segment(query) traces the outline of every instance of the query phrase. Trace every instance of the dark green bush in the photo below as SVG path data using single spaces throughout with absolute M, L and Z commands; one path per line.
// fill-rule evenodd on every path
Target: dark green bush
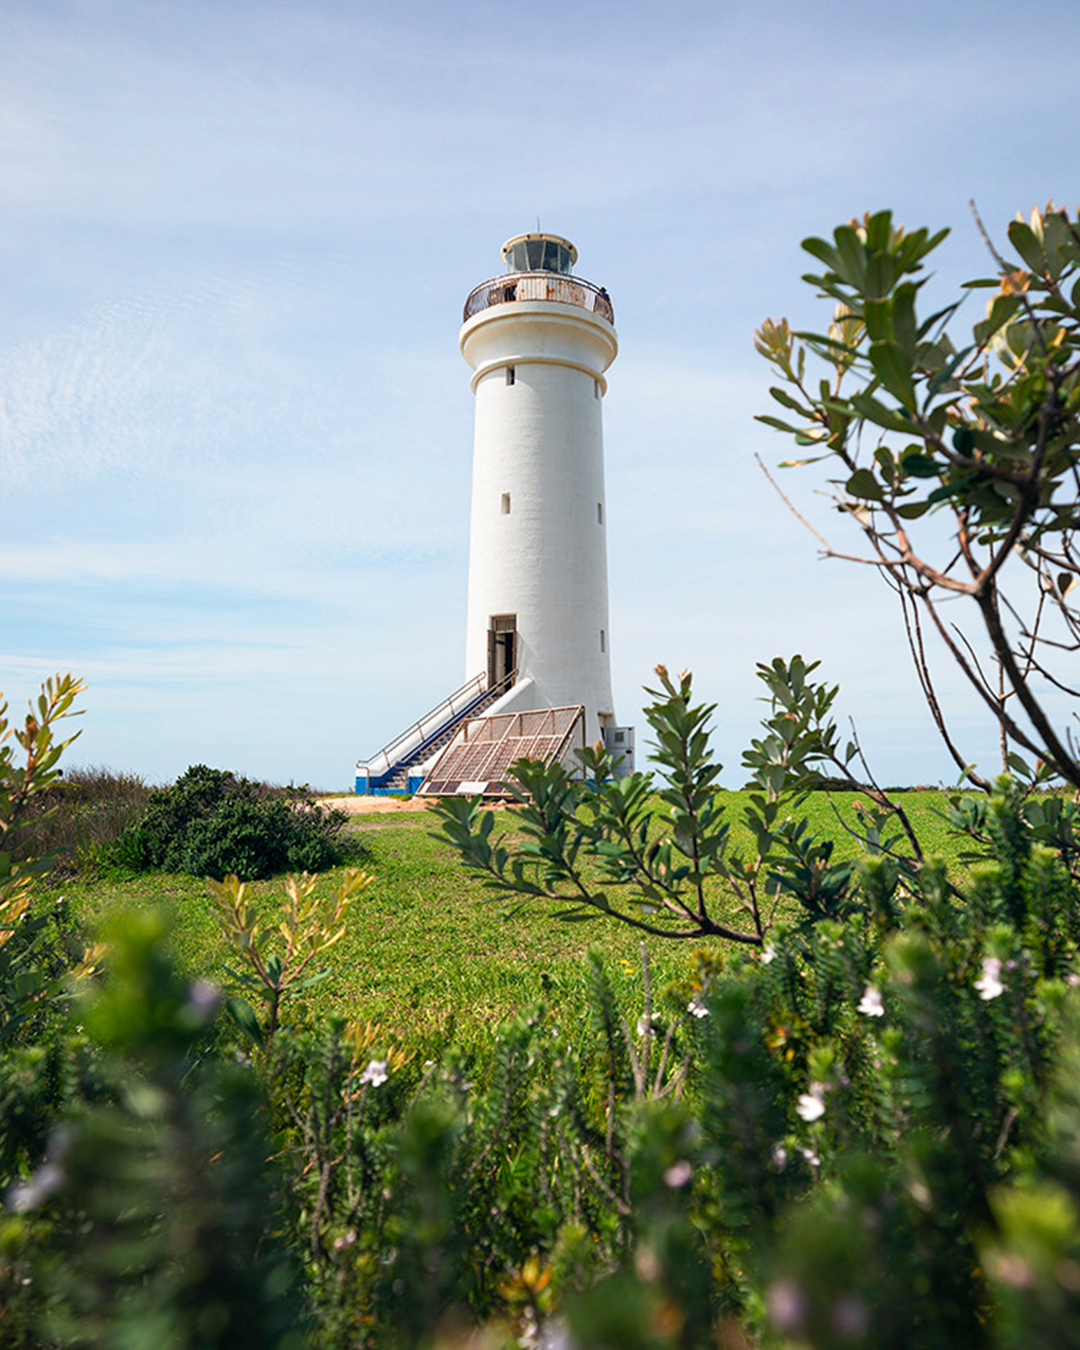
M 108 854 L 110 862 L 135 870 L 157 869 L 220 878 L 232 873 L 244 879 L 262 879 L 288 870 L 317 871 L 342 863 L 347 849 L 340 835 L 347 816 L 339 811 L 325 811 L 305 789 L 273 789 L 227 771 L 196 765 L 188 769 L 172 786 L 153 791 L 143 818 L 121 834 Z

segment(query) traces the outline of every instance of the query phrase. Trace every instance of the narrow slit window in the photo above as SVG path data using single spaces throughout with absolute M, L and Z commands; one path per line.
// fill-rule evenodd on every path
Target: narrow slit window
M 506 385 L 510 386 L 515 384 L 516 380 L 516 369 L 512 366 L 507 366 L 506 368 L 505 375 Z
M 504 516 L 510 514 L 511 510 L 511 495 L 508 491 L 501 494 L 501 512 Z
M 603 525 L 603 503 L 597 502 L 597 516 L 598 524 Z
M 600 630 L 600 649 L 601 653 L 606 653 L 606 637 L 605 630 Z

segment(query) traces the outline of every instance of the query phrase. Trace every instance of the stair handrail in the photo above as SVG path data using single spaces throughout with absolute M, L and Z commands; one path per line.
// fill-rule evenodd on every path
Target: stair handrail
M 418 733 L 422 744 L 425 739 L 424 726 L 437 716 L 447 711 L 451 717 L 461 710 L 453 707 L 463 696 L 470 695 L 465 704 L 466 708 L 485 692 L 494 694 L 509 688 L 517 678 L 516 668 L 489 688 L 487 684 L 487 672 L 483 671 L 472 678 L 398 735 L 372 756 L 356 762 L 357 771 L 363 772 L 370 778 L 369 766 L 375 761 L 385 758 L 387 765 L 391 767 L 394 763 L 392 756 L 395 750 Z M 445 717 L 443 724 L 450 719 Z
M 515 669 L 491 686 L 487 686 L 474 698 L 459 709 L 451 711 L 451 715 L 433 732 L 429 735 L 417 750 L 422 751 L 440 738 L 452 726 L 456 734 L 457 724 L 480 703 L 485 700 L 489 702 L 514 685 L 517 678 L 517 670 Z

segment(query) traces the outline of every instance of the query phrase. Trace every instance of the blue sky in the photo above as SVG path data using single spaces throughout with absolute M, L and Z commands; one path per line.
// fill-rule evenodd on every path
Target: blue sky
M 701 694 L 719 703 L 719 743 L 729 785 L 758 714 L 754 662 L 797 651 L 821 659 L 885 781 L 933 781 L 954 776 L 920 703 L 890 594 L 872 576 L 816 557 L 815 544 L 778 501 L 753 460 L 780 461 L 788 446 L 752 419 L 768 407 L 768 370 L 752 350 L 751 331 L 767 314 L 820 324 L 798 241 L 868 209 L 890 206 L 905 223 L 953 227 L 937 267 L 941 289 L 986 267 L 967 199 L 994 228 L 1049 197 L 1076 206 L 1079 152 L 1062 119 L 1074 86 L 1080 15 L 1076 0 L 1046 0 L 1031 17 L 1000 3 L 588 3 L 524 6 L 408 0 L 395 4 L 6 0 L 0 23 L 0 687 L 18 704 L 57 668 L 86 677 L 84 735 L 71 758 L 166 780 L 199 761 L 274 780 L 348 788 L 353 766 L 462 681 L 472 402 L 456 338 L 465 294 L 499 269 L 499 243 L 539 222 L 578 244 L 580 273 L 611 291 L 622 346 L 605 403 L 613 657 L 619 718 L 640 724 L 641 689 L 656 661 L 694 669 Z M 968 752 L 992 768 L 995 740 L 944 678 Z M 813 480 L 794 475 L 784 485 L 827 520 Z

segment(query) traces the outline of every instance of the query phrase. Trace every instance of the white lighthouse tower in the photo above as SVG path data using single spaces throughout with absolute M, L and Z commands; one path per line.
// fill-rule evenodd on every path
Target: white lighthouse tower
M 473 371 L 475 414 L 465 685 L 370 760 L 358 762 L 356 792 L 498 793 L 514 758 L 558 758 L 573 768 L 573 748 L 602 740 L 626 772 L 633 768 L 633 730 L 616 726 L 611 685 L 602 417 L 607 371 L 619 351 L 612 306 L 606 290 L 571 274 L 578 251 L 562 237 L 539 232 L 514 236 L 501 249 L 506 272 L 474 288 L 466 302 L 459 346 Z
M 507 273 L 477 287 L 468 298 L 459 345 L 474 374 L 475 420 L 466 656 L 468 673 L 486 667 L 491 685 L 516 669 L 517 682 L 497 706 L 499 711 L 582 705 L 587 740 L 609 739 L 615 723 L 611 686 L 602 418 L 605 373 L 619 350 L 607 291 L 570 274 L 577 257 L 575 246 L 558 236 L 537 233 L 512 237 L 501 250 Z

